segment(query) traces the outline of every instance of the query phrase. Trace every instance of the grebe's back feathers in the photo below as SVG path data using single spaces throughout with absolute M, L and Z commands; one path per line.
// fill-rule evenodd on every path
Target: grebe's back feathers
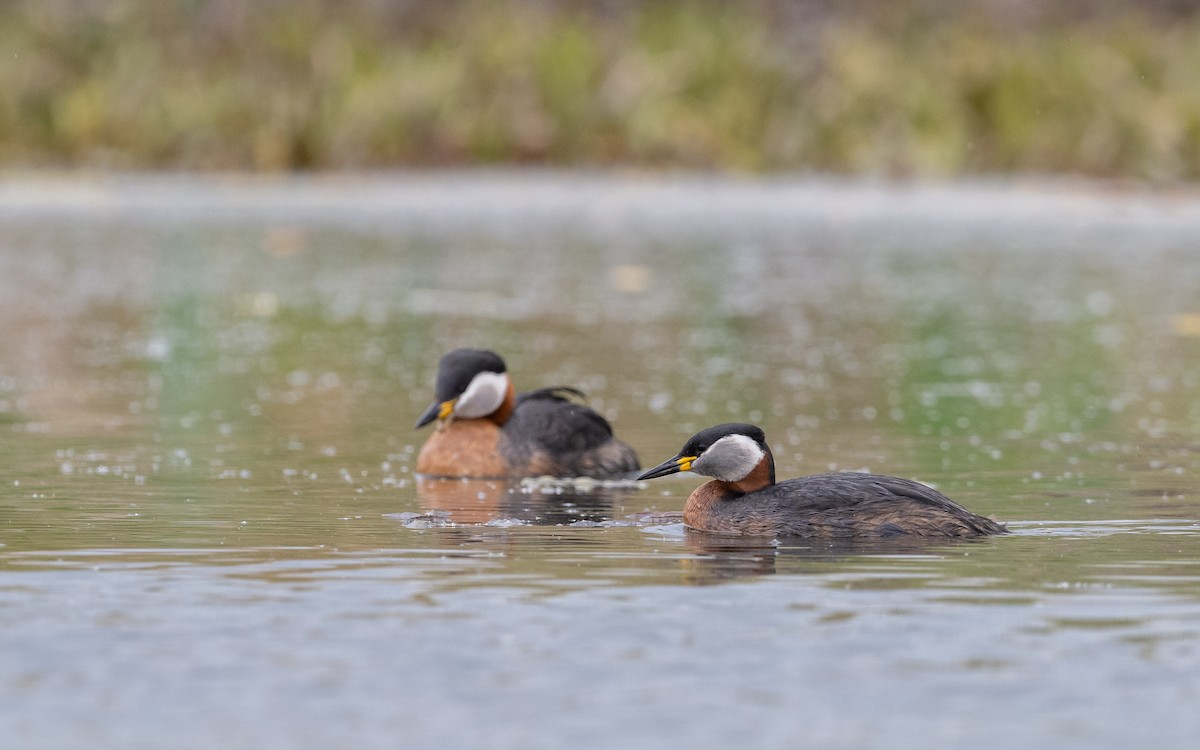
M 582 392 L 570 387 L 548 387 L 518 394 L 515 409 L 502 429 L 507 438 L 504 449 L 512 463 L 540 467 L 540 472 L 560 476 L 615 476 L 638 470 L 640 465 L 634 452 L 629 446 L 615 438 L 611 426 L 605 418 L 586 405 L 573 401 L 570 397 L 583 398 Z
M 599 414 L 592 409 L 567 397 L 572 396 L 581 399 L 585 396 L 579 390 L 568 387 L 547 387 L 518 394 L 514 411 L 504 429 L 523 436 L 544 447 L 560 451 L 579 451 L 591 449 L 613 439 L 613 431 L 610 424 Z
M 973 513 L 936 490 L 918 482 L 897 477 L 850 472 L 841 472 L 808 476 L 782 481 L 754 493 L 758 512 L 763 512 L 765 505 L 784 512 L 775 517 L 782 520 L 781 535 L 851 536 L 864 533 L 864 519 L 868 519 L 874 535 L 963 536 L 1004 533 L 1004 527 L 991 519 Z

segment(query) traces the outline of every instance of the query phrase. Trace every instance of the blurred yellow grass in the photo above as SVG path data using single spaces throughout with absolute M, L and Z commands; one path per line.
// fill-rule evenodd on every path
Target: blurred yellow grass
M 1187 337 L 1200 337 L 1200 313 L 1185 313 L 1176 315 L 1172 318 L 1172 328 L 1177 335 Z

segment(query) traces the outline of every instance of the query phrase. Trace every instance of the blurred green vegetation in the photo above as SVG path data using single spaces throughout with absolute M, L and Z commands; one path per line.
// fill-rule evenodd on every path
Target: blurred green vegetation
M 9 166 L 271 170 L 489 164 L 674 167 L 750 171 L 814 170 L 860 174 L 939 175 L 986 172 L 1065 172 L 1169 181 L 1200 178 L 1200 15 L 1189 2 L 1038 3 L 1031 0 L 846 0 L 655 1 L 651 0 L 452 0 L 445 2 L 274 0 L 6 0 L 0 4 L 0 163 Z

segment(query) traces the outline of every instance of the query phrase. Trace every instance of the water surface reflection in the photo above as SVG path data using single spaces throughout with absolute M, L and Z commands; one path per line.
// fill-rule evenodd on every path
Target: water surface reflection
M 1200 730 L 1194 706 L 1200 694 L 1200 442 L 1200 302 L 1200 201 L 1059 186 L 884 186 L 815 181 L 740 182 L 534 175 L 414 175 L 256 182 L 125 177 L 84 183 L 12 182 L 0 195 L 0 519 L 0 731 L 30 747 L 394 747 L 478 747 L 630 747 L 636 745 L 874 747 L 1190 747 Z M 652 486 L 425 480 L 412 473 L 422 434 L 413 431 L 442 352 L 463 344 L 500 350 L 522 387 L 577 386 L 643 457 L 667 454 L 701 426 L 749 419 L 767 430 L 782 477 L 835 469 L 866 469 L 925 480 L 971 509 L 1009 522 L 1013 535 L 966 542 L 777 543 L 695 534 L 678 523 L 695 478 L 666 479 Z

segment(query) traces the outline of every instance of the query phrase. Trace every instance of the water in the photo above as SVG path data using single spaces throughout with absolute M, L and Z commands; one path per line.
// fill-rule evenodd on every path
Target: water
M 1200 398 L 1200 195 L 1142 195 L 1073 184 L 894 186 L 810 180 L 763 182 L 542 174 L 453 174 L 248 181 L 191 178 L 11 179 L 0 188 L 0 734 L 24 748 L 611 747 L 1130 747 L 1192 747 L 1200 695 Z M 677 519 L 694 477 L 591 489 L 539 483 L 416 482 L 411 465 L 423 436 L 410 426 L 429 401 L 437 356 L 456 345 L 486 345 L 504 353 L 520 387 L 580 386 L 649 466 L 671 456 L 694 429 L 734 419 L 764 426 L 783 475 L 856 468 L 921 478 L 977 511 L 1009 521 L 1012 536 L 957 544 L 776 545 L 688 534 Z

